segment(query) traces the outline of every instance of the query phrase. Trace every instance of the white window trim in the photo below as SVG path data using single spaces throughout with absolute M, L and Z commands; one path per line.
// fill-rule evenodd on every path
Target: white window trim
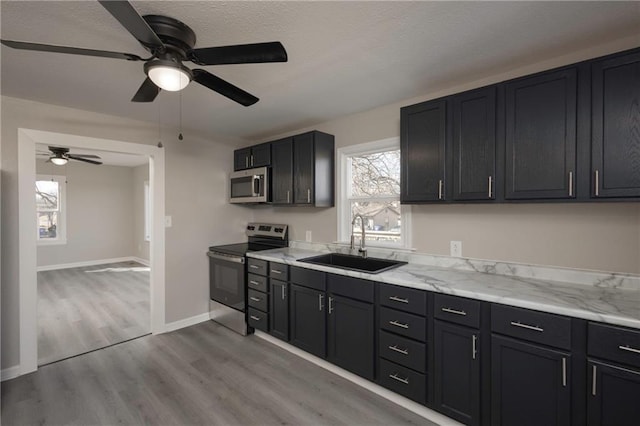
M 61 208 L 59 212 L 59 217 L 58 217 L 60 229 L 57 229 L 57 237 L 54 239 L 39 239 L 38 226 L 36 226 L 36 237 L 38 246 L 44 246 L 63 245 L 67 244 L 67 228 L 66 213 L 67 209 L 66 196 L 66 176 L 58 175 L 50 175 L 38 174 L 36 177 L 36 181 L 40 181 L 53 180 L 58 182 L 60 193 L 60 201 L 59 201 Z M 35 188 L 35 181 L 34 186 Z
M 151 238 L 151 218 L 150 214 L 151 212 L 150 206 L 152 205 L 150 195 L 151 195 L 150 188 L 149 180 L 145 180 L 144 183 L 144 233 L 143 238 L 145 242 L 150 242 Z
M 358 154 L 359 155 L 378 152 L 386 150 L 400 149 L 400 137 L 391 138 L 343 147 L 337 150 L 337 160 L 339 166 L 337 169 L 337 207 L 338 243 L 350 243 L 351 229 L 349 201 L 347 198 L 348 190 L 348 186 L 351 181 L 348 167 L 348 157 Z M 402 204 L 401 222 L 402 244 L 398 244 L 367 241 L 367 246 L 374 247 L 411 249 L 411 210 L 409 205 Z

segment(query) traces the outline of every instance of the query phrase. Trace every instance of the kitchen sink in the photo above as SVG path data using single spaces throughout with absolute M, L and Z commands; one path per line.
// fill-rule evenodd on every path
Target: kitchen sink
M 375 274 L 407 264 L 407 262 L 375 258 L 370 257 L 366 258 L 358 256 L 348 255 L 336 253 L 330 253 L 298 260 L 301 262 L 310 263 L 363 272 Z

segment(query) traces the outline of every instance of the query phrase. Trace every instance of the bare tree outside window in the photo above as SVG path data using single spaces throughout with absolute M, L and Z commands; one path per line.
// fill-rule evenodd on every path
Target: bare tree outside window
M 61 204 L 61 199 L 60 182 L 54 179 L 48 180 L 37 180 L 35 185 L 38 235 L 38 240 L 50 240 L 57 239 L 59 235 Z

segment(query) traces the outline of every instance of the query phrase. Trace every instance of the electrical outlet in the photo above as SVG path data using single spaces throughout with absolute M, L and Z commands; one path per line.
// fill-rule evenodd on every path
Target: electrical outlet
M 311 230 L 307 230 L 305 236 L 305 241 L 308 242 L 312 242 L 312 232 Z
M 450 256 L 455 257 L 462 257 L 462 242 L 460 241 L 450 241 Z

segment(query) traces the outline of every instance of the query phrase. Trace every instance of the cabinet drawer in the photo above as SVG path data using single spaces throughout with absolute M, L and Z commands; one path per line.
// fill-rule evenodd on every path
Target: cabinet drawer
M 323 272 L 299 267 L 291 266 L 289 271 L 290 275 L 290 282 L 306 287 L 322 291 L 326 291 L 326 274 Z
M 380 328 L 423 342 L 426 341 L 426 318 L 384 307 L 380 307 Z
M 374 303 L 374 286 L 372 281 L 332 274 L 327 274 L 327 281 L 328 291 L 331 293 L 370 303 Z
M 251 258 L 247 258 L 247 271 L 250 273 L 262 275 L 267 276 L 267 261 L 256 259 Z
M 257 275 L 249 273 L 248 276 L 248 282 L 247 287 L 250 289 L 257 290 L 266 293 L 268 292 L 268 279 L 264 276 Z
M 420 290 L 382 283 L 379 285 L 380 305 L 387 306 L 400 310 L 420 315 L 426 315 L 427 307 L 427 292 Z
M 266 294 L 252 289 L 248 289 L 248 305 L 256 309 L 266 312 L 268 311 L 268 300 Z
M 268 274 L 271 278 L 275 278 L 284 281 L 288 281 L 288 271 L 289 273 L 288 265 L 279 263 L 269 262 L 269 270 Z
M 426 371 L 426 345 L 409 339 L 386 332 L 381 330 L 379 336 L 379 356 L 395 363 L 423 373 Z
M 495 304 L 491 306 L 491 328 L 493 332 L 547 345 L 569 350 L 571 349 L 571 322 L 570 318 L 560 316 L 552 314 Z
M 635 330 L 619 327 L 594 323 L 588 323 L 588 355 L 599 358 L 618 362 L 640 368 L 640 330 Z
M 422 374 L 383 359 L 379 359 L 379 372 L 378 377 L 379 384 L 395 392 L 422 404 L 426 404 L 426 376 Z
M 434 316 L 439 319 L 475 328 L 480 328 L 480 301 L 453 296 L 440 294 L 434 295 Z
M 252 308 L 248 308 L 248 324 L 256 329 L 266 332 L 268 332 L 268 314 Z

